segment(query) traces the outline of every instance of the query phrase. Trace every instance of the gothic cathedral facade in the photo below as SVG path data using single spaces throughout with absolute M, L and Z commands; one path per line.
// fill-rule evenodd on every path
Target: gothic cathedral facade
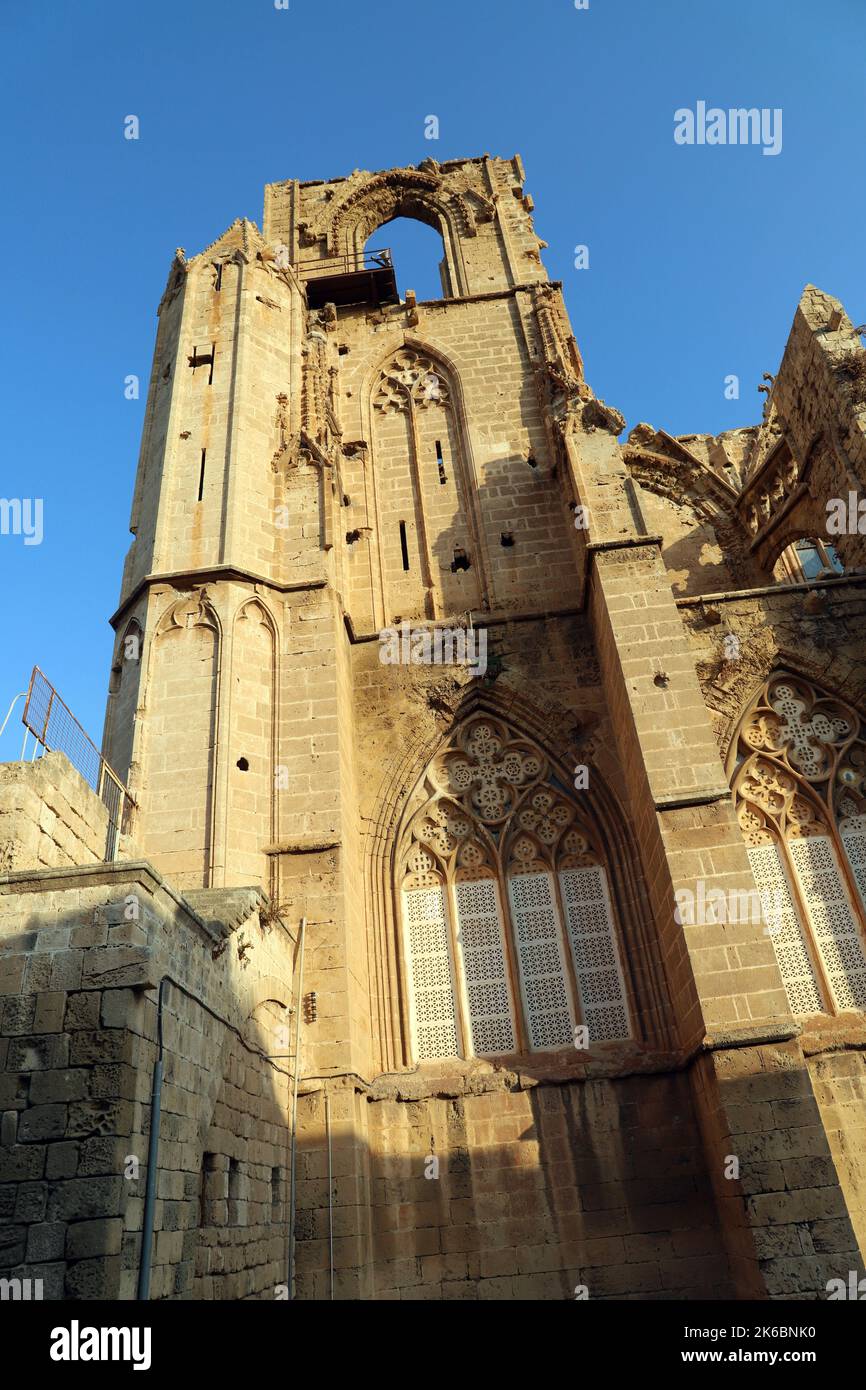
M 808 286 L 758 424 L 714 437 L 634 427 L 590 389 L 559 284 L 547 278 L 521 160 L 484 157 L 266 188 L 263 229 L 243 219 L 195 257 L 177 251 L 162 300 L 119 608 L 102 752 L 131 798 L 116 855 L 101 852 L 103 805 L 54 753 L 7 776 L 0 793 L 18 796 L 0 891 L 14 1138 L 2 1183 L 45 1193 L 40 1216 L 22 1221 L 15 1268 L 47 1279 L 53 1297 L 153 1298 L 568 1299 L 822 1298 L 866 1257 L 866 662 L 862 625 L 866 543 L 856 524 L 828 532 L 828 500 L 852 501 L 866 484 L 866 351 L 839 302 Z M 398 296 L 390 256 L 367 247 L 394 217 L 418 218 L 442 234 L 441 297 Z M 38 819 L 50 793 L 71 824 L 62 838 Z M 158 1134 L 151 1133 L 153 1067 L 159 1055 L 165 1080 Z

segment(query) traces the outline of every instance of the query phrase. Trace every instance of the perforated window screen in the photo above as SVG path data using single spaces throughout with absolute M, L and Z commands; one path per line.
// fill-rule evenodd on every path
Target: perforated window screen
M 862 904 L 866 908 L 866 815 L 849 817 L 842 826 L 840 832 L 842 841 L 858 890 Z
M 860 930 L 848 896 L 832 842 L 828 836 L 814 836 L 789 840 L 788 847 L 807 908 L 820 957 L 838 1009 L 866 1009 L 866 963 Z
M 795 1015 L 823 1011 L 824 1003 L 796 908 L 779 848 L 774 843 L 746 848 L 757 887 L 764 903 L 772 908 L 770 921 L 771 937 L 790 1008 Z
M 568 935 L 574 962 L 584 1021 L 589 1028 L 589 1043 L 625 1039 L 631 1035 L 625 987 L 616 939 L 615 928 L 604 869 L 596 864 L 564 871 L 559 875 Z
M 574 1041 L 574 1022 L 566 982 L 566 971 L 560 943 L 560 935 L 551 874 L 544 872 L 514 875 L 509 878 L 509 892 L 525 1013 L 531 1047 L 535 1049 L 556 1048 Z
M 406 890 L 403 894 L 411 1018 L 415 1055 L 419 1060 L 460 1055 L 451 956 L 444 892 L 441 887 Z
M 459 882 L 455 886 L 458 927 L 458 943 L 461 954 L 473 1048 L 475 1054 L 486 1055 L 514 1051 L 516 1046 L 500 913 L 495 883 L 490 878 Z

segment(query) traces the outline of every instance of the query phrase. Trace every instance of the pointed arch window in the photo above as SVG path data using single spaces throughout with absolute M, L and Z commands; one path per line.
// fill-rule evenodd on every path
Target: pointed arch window
M 381 566 L 382 604 L 390 622 L 395 615 L 434 618 L 492 606 L 489 566 L 459 382 L 453 369 L 420 345 L 405 343 L 381 365 L 372 383 L 370 399 L 374 501 Z
M 575 1046 L 575 1027 L 587 1027 L 590 1044 L 629 1038 L 631 1027 L 615 917 L 604 865 L 573 801 L 540 750 L 493 718 L 480 715 L 463 726 L 430 767 L 401 853 L 403 934 L 413 1051 L 418 1059 L 453 1056 L 488 1056 Z
M 860 717 L 852 707 L 801 678 L 780 672 L 769 679 L 745 716 L 730 754 L 737 811 L 757 885 L 769 913 L 770 931 L 790 1006 L 795 1015 L 866 1008 L 866 749 Z

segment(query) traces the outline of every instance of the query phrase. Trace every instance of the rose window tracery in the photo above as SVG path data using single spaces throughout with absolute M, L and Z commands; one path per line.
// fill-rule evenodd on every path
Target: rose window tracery
M 434 770 L 434 775 L 443 787 L 462 800 L 464 805 L 486 824 L 495 825 L 503 821 L 516 804 L 519 789 L 524 788 L 539 780 L 546 771 L 546 762 L 537 751 L 521 743 L 509 742 L 506 734 L 493 721 L 484 721 L 472 726 L 460 747 L 444 755 Z
M 408 410 L 411 401 L 415 408 L 423 410 L 435 405 L 446 406 L 451 402 L 448 386 L 441 370 L 430 356 L 410 348 L 404 348 L 396 353 L 382 369 L 373 394 L 373 408 L 381 412 Z
M 824 696 L 805 681 L 784 677 L 770 680 L 741 732 L 741 739 L 746 748 L 782 756 L 788 766 L 812 782 L 824 781 L 834 770 L 841 770 L 844 754 L 858 734 L 860 722 L 855 712 L 837 700 Z M 862 781 L 866 768 L 866 746 L 859 740 L 851 752 L 849 774 Z

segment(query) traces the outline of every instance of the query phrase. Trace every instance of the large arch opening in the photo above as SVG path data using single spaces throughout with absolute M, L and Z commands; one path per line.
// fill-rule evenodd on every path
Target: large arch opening
M 407 290 L 413 290 L 419 302 L 447 298 L 451 294 L 444 243 L 441 233 L 429 224 L 410 216 L 398 215 L 378 227 L 368 238 L 365 245 L 365 259 L 386 248 L 390 250 L 392 263 L 395 269 L 398 291 L 401 301 L 405 301 Z

